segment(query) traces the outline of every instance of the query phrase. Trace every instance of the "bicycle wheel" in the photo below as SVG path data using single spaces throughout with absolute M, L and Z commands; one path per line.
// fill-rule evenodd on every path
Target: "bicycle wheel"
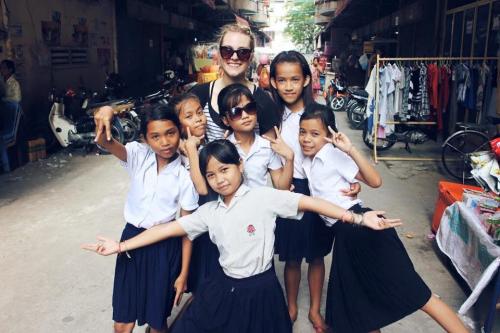
M 489 150 L 489 139 L 484 133 L 476 131 L 467 130 L 465 131 L 459 131 L 448 138 L 444 143 L 442 147 L 442 162 L 445 169 L 451 176 L 464 182 L 466 180 L 473 178 L 471 173 L 472 167 L 470 157 L 472 154 L 483 150 Z

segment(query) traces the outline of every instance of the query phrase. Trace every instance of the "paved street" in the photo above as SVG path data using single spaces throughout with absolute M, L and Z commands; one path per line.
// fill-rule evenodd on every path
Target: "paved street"
M 2 284 L 2 296 L 0 300 L 0 332 L 111 332 L 111 298 L 114 264 L 114 257 L 104 258 L 79 249 L 80 243 L 90 241 L 98 234 L 119 237 L 123 225 L 122 210 L 128 183 L 126 173 L 112 156 L 83 155 L 77 151 L 64 151 L 43 161 L 30 164 L 9 174 L 0 175 L 0 280 Z M 389 164 L 380 163 L 377 167 L 383 178 L 383 186 L 375 191 L 364 187 L 360 196 L 368 206 L 389 211 L 390 216 L 403 218 L 405 224 L 398 231 L 416 267 L 430 287 L 456 310 L 465 298 L 464 292 L 437 256 L 432 243 L 427 236 L 437 194 L 437 181 L 443 178 L 436 163 L 393 162 Z M 443 332 L 440 328 L 422 313 L 417 313 L 387 328 L 383 332 Z M 300 311 L 294 332 L 314 332 L 307 319 L 308 301 L 307 279 L 303 277 L 300 295 Z M 349 130 L 345 122 L 345 114 L 341 113 L 338 118 L 339 126 L 363 149 L 360 132 Z M 283 265 L 277 264 L 277 272 L 282 280 Z M 304 264 L 302 276 L 306 277 L 307 268 Z M 329 256 L 326 260 L 328 269 L 331 261 Z

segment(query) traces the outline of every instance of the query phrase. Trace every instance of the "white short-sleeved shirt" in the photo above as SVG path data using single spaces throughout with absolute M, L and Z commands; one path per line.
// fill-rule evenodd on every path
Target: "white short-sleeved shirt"
M 272 149 L 269 141 L 256 134 L 255 139 L 247 155 L 240 146 L 240 145 L 236 143 L 236 139 L 233 133 L 227 139 L 235 145 L 240 156 L 244 164 L 244 183 L 251 188 L 265 186 L 269 183 L 267 181 L 268 169 L 275 170 L 282 168 L 282 163 L 280 157 Z
M 306 177 L 302 167 L 302 164 L 304 157 L 299 141 L 300 119 L 301 115 L 303 114 L 304 110 L 297 112 L 292 112 L 289 108 L 285 107 L 282 119 L 281 132 L 281 136 L 285 142 L 294 152 L 294 167 L 293 178 L 301 179 L 305 179 Z M 286 163 L 282 157 L 282 164 Z
M 331 144 L 325 144 L 312 159 L 310 157 L 306 157 L 303 162 L 303 167 L 308 179 L 311 196 L 321 198 L 342 207 L 342 208 L 347 209 L 361 202 L 361 200 L 342 195 L 341 189 L 350 189 L 350 183 L 357 182 L 355 178 L 359 171 L 358 167 L 351 157 Z M 333 225 L 337 220 L 325 216 L 321 216 L 327 225 Z
M 244 278 L 261 273 L 271 268 L 274 251 L 275 233 L 274 235 L 276 217 L 300 219 L 303 214 L 297 210 L 301 194 L 279 190 L 268 187 L 262 187 L 251 189 L 242 183 L 228 206 L 224 204 L 222 198 L 205 204 L 192 214 L 182 217 L 178 221 L 191 241 L 208 230 L 211 241 L 217 246 L 220 253 L 219 261 L 226 275 L 236 278 Z
M 125 146 L 127 153 L 127 161 L 122 163 L 125 167 L 130 177 L 131 182 L 124 209 L 124 219 L 138 228 L 149 228 L 155 225 L 171 221 L 175 219 L 179 206 L 185 210 L 191 211 L 198 207 L 198 195 L 191 180 L 189 173 L 181 163 L 180 156 L 166 166 L 158 174 L 156 155 L 148 145 L 132 141 Z

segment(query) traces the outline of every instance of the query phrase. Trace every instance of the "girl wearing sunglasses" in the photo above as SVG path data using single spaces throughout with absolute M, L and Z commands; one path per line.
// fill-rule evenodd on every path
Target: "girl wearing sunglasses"
M 220 115 L 225 125 L 232 129 L 233 133 L 226 138 L 235 145 L 245 167 L 244 176 L 244 184 L 251 188 L 267 186 L 267 175 L 269 172 L 274 187 L 278 189 L 287 190 L 290 188 L 293 174 L 293 165 L 294 153 L 292 149 L 284 143 L 276 127 L 275 130 L 276 139 L 265 136 L 263 138 L 255 133 L 255 128 L 257 124 L 257 105 L 251 92 L 244 84 L 232 84 L 222 89 L 218 97 L 218 103 Z M 280 156 L 285 161 L 283 166 Z
M 251 92 L 256 103 L 256 107 L 258 123 L 258 129 L 260 134 L 265 134 L 273 138 L 275 137 L 274 126 L 278 126 L 280 121 L 279 110 L 277 106 L 266 92 L 247 79 L 246 75 L 252 58 L 254 54 L 255 39 L 249 27 L 243 26 L 236 24 L 228 24 L 223 27 L 220 33 L 218 42 L 219 48 L 219 62 L 222 72 L 221 78 L 211 82 L 195 86 L 191 91 L 200 99 L 203 111 L 207 117 L 207 131 L 206 136 L 208 142 L 224 137 L 225 126 L 219 113 L 219 109 L 217 104 L 219 95 L 222 89 L 234 83 L 238 83 L 247 87 Z

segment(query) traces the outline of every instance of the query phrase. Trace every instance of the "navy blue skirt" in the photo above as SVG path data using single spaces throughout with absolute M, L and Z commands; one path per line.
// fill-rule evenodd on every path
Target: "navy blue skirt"
M 217 247 L 210 239 L 208 232 L 206 232 L 195 239 L 193 242 L 192 252 L 189 271 L 188 282 L 188 291 L 194 294 L 196 293 L 200 285 L 206 281 L 214 272 L 221 272 L 222 270 L 219 261 L 219 257 L 220 255 Z M 199 202 L 200 206 L 209 201 L 217 200 L 218 196 L 210 187 L 207 195 L 203 196 L 200 195 Z
M 308 263 L 318 258 L 322 258 L 331 252 L 333 240 L 331 228 L 327 227 L 318 214 L 310 212 L 305 212 L 302 219 L 299 221 L 291 219 L 277 218 L 276 222 L 275 239 L 275 254 L 279 254 L 279 261 L 296 261 L 301 262 L 304 257 Z M 293 178 L 294 192 L 303 194 L 310 195 L 307 179 L 299 179 Z
M 238 279 L 229 277 L 222 272 L 213 275 L 203 284 L 184 314 L 176 322 L 172 328 L 172 333 L 254 333 L 258 332 L 275 333 L 292 333 L 292 324 L 290 319 L 283 292 L 273 268 L 265 272 L 248 278 Z
M 394 228 L 381 231 L 377 231 L 347 223 L 338 222 L 332 227 L 335 237 L 330 274 L 328 286 L 326 306 L 326 321 L 335 333 L 364 333 L 379 329 L 399 320 L 423 307 L 429 300 L 431 296 L 431 291 L 415 270 L 413 265 L 405 249 Z M 358 213 L 363 213 L 371 209 L 356 205 L 351 208 Z
M 166 328 L 166 319 L 170 316 L 175 296 L 173 285 L 180 272 L 181 264 L 182 238 L 172 238 L 139 249 L 128 251 L 132 258 L 128 258 L 124 253 L 118 256 L 116 262 L 113 295 L 113 318 L 114 322 L 128 323 L 137 321 L 138 325 L 142 325 L 146 323 L 154 329 L 160 330 Z M 131 238 L 146 230 L 127 223 L 121 237 L 121 241 Z

